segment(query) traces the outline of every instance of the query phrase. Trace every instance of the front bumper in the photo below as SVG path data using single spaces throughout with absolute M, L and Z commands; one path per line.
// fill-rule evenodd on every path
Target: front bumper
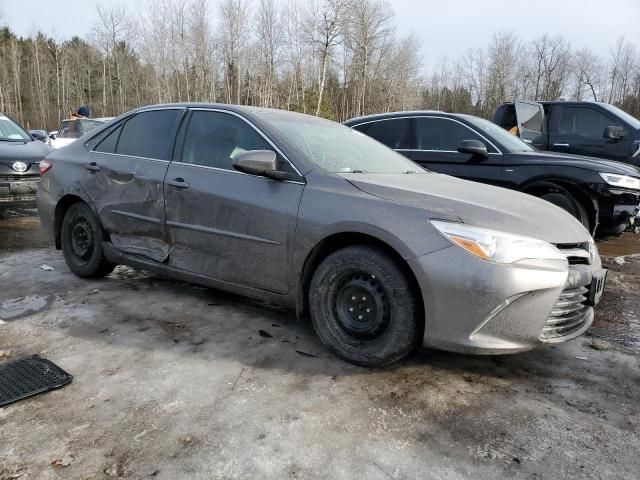
M 424 346 L 463 353 L 486 354 L 514 353 L 532 349 L 545 344 L 567 341 L 584 333 L 593 322 L 593 307 L 588 304 L 583 288 L 589 288 L 594 277 L 602 272 L 599 258 L 591 265 L 568 265 L 563 261 L 528 261 L 507 265 L 488 262 L 475 257 L 453 246 L 412 260 L 410 264 L 420 284 L 425 310 L 425 330 L 423 342 Z
M 0 198 L 30 197 L 35 196 L 40 180 L 39 175 L 0 175 Z
M 601 192 L 598 200 L 599 214 L 599 225 L 598 230 L 599 236 L 619 235 L 626 230 L 633 230 L 640 225 L 640 201 L 638 191 L 632 190 L 609 188 L 604 188 Z

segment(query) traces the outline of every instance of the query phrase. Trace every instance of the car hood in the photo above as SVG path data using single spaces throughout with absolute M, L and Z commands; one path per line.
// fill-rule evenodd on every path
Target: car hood
M 552 164 L 557 165 L 578 167 L 604 173 L 612 173 L 640 177 L 640 168 L 632 165 L 612 160 L 608 160 L 599 158 L 553 152 L 542 152 L 536 151 L 534 152 L 519 152 L 510 154 L 525 160 L 538 161 L 548 165 Z
M 591 237 L 579 221 L 560 208 L 545 201 L 519 192 L 464 180 L 436 173 L 426 174 L 344 174 L 340 175 L 361 191 L 380 198 L 421 207 L 425 209 L 428 218 L 433 219 L 461 220 L 465 224 L 538 238 L 556 244 L 567 244 L 585 242 Z
M 22 161 L 28 164 L 38 162 L 51 152 L 52 148 L 40 141 L 17 142 L 12 142 L 0 141 L 0 164 L 5 164 L 10 165 L 17 161 Z

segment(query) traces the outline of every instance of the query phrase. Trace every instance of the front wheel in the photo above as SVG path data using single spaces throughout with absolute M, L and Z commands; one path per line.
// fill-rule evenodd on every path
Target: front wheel
M 84 203 L 75 203 L 66 212 L 62 222 L 61 233 L 61 243 L 64 257 L 68 266 L 73 273 L 84 278 L 98 278 L 106 276 L 113 271 L 116 266 L 105 258 L 102 246 L 103 236 L 103 230 L 98 220 L 89 206 Z
M 312 278 L 309 295 L 310 314 L 314 328 L 322 342 L 334 353 L 349 362 L 364 366 L 381 366 L 393 363 L 407 356 L 420 340 L 421 320 L 417 306 L 416 296 L 406 275 L 394 260 L 382 250 L 367 246 L 350 246 L 332 253 L 319 265 Z
M 569 213 L 582 223 L 583 226 L 592 234 L 594 233 L 591 219 L 585 207 L 567 191 L 551 191 L 541 195 L 540 198 L 545 200 L 563 209 Z

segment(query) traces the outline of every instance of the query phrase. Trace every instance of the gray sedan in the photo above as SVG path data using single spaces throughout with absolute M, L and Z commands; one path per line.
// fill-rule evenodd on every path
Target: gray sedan
M 360 365 L 381 366 L 404 358 L 418 344 L 454 351 L 491 354 L 517 352 L 574 338 L 589 328 L 606 280 L 592 237 L 577 220 L 558 207 L 527 195 L 424 171 L 417 165 L 367 136 L 336 123 L 296 113 L 257 108 L 206 104 L 176 104 L 148 107 L 129 112 L 41 161 L 42 181 L 36 197 L 41 218 L 72 271 L 83 278 L 107 276 L 117 264 L 125 264 L 207 286 L 273 301 L 295 309 L 300 316 L 309 316 L 322 342 L 340 357 Z

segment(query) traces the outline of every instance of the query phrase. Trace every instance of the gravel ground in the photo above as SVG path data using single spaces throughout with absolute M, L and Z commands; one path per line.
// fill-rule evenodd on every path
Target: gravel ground
M 349 365 L 325 352 L 307 322 L 297 321 L 291 311 L 220 292 L 169 280 L 123 267 L 101 281 L 87 281 L 74 277 L 41 231 L 32 204 L 0 205 L 0 363 L 36 353 L 47 357 L 76 377 L 65 388 L 0 408 L 0 480 L 17 479 L 185 478 L 194 479 L 325 479 L 588 478 L 637 479 L 640 468 L 640 257 L 628 256 L 617 259 L 616 241 L 600 247 L 615 256 L 605 258 L 610 271 L 608 287 L 589 334 L 567 344 L 511 356 L 475 357 L 423 350 L 390 369 L 367 369 Z M 628 235 L 622 240 L 626 253 L 640 252 L 640 243 Z

